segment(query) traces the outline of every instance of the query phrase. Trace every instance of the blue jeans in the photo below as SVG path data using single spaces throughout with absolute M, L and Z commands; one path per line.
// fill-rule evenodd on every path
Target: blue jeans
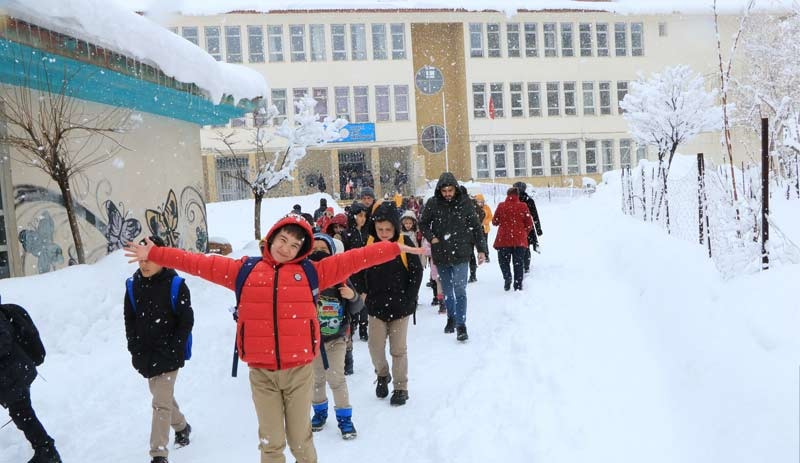
M 467 300 L 466 288 L 469 266 L 468 262 L 458 264 L 445 266 L 439 266 L 438 270 L 443 293 L 445 306 L 447 310 L 448 317 L 454 317 L 456 326 L 465 326 L 466 322 Z

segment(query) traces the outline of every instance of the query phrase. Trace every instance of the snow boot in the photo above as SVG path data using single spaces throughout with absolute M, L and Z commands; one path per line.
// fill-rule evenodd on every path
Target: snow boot
M 327 420 L 328 414 L 328 401 L 326 400 L 325 402 L 318 404 L 312 404 L 314 414 L 311 420 L 311 428 L 312 432 L 316 432 L 322 430 Z
M 404 405 L 408 399 L 408 392 L 404 390 L 399 390 L 395 389 L 390 400 L 390 405 L 395 406 L 400 406 Z
M 344 367 L 344 375 L 352 375 L 354 372 L 354 366 L 353 351 L 351 350 L 346 351 Z
M 53 440 L 48 444 L 34 449 L 34 454 L 32 458 L 28 463 L 62 463 L 62 460 L 54 445 Z
M 357 433 L 352 421 L 352 408 L 339 408 L 335 409 L 336 417 L 343 440 L 351 440 L 357 438 Z
M 157 456 L 152 458 L 151 463 L 168 463 L 168 461 L 167 457 L 159 456 Z
M 462 326 L 458 326 L 456 329 L 457 333 L 457 340 L 462 342 L 468 340 L 468 336 L 466 327 L 467 326 L 463 325 Z
M 511 287 L 511 281 L 509 280 L 510 281 L 505 281 L 504 286 L 504 290 L 506 291 L 510 291 Z
M 192 429 L 188 422 L 187 422 L 186 426 L 183 430 L 175 432 L 175 436 L 174 443 L 175 441 L 175 446 L 179 448 L 184 446 L 189 445 L 190 441 L 189 437 L 191 433 Z
M 468 280 L 468 283 L 472 283 L 477 282 L 476 274 L 475 273 L 471 273 Z
M 455 329 L 455 321 L 454 317 L 452 317 L 448 316 L 447 322 L 445 327 L 444 328 L 444 333 L 453 333 Z
M 435 297 L 432 299 L 431 306 L 438 306 L 439 304 L 439 299 Z
M 376 396 L 381 399 L 388 397 L 388 385 L 391 380 L 391 374 L 386 376 L 378 376 L 376 382 L 377 383 L 376 390 Z

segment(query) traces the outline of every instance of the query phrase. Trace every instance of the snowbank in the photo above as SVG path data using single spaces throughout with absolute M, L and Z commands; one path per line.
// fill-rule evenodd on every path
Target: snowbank
M 218 62 L 203 49 L 172 33 L 158 24 L 119 5 L 103 0 L 38 0 L 34 1 L 20 0 L 0 0 L 0 11 L 5 10 L 9 15 L 54 31 L 70 35 L 118 52 L 159 68 L 165 74 L 185 83 L 194 83 L 207 92 L 212 102 L 218 105 L 224 95 L 233 95 L 236 100 L 268 95 L 268 85 L 260 73 L 245 67 Z

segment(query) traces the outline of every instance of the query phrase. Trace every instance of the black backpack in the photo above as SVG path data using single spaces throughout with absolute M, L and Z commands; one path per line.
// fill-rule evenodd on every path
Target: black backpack
M 38 331 L 30 316 L 26 310 L 20 306 L 15 304 L 1 304 L 0 310 L 9 321 L 13 329 L 14 333 L 15 341 L 37 366 L 41 365 L 44 361 L 46 353 Z

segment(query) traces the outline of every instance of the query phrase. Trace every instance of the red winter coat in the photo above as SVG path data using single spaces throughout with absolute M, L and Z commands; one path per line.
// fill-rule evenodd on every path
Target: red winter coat
M 308 235 L 295 260 L 280 264 L 275 262 L 269 252 L 269 245 L 263 246 L 262 259 L 252 270 L 241 292 L 236 341 L 241 359 L 252 367 L 273 370 L 283 370 L 311 363 L 317 354 L 320 334 L 317 312 L 305 274 L 299 262 L 308 256 L 312 248 L 313 236 L 311 228 L 305 220 L 289 216 L 276 223 L 268 233 L 265 242 L 269 243 L 279 228 L 290 223 L 300 225 Z M 192 274 L 235 291 L 236 277 L 246 258 L 234 259 L 217 255 L 205 255 L 168 247 L 155 247 L 149 252 L 148 259 L 160 265 Z M 372 246 L 351 250 L 313 263 L 318 273 L 319 289 L 323 290 L 345 280 L 351 274 L 392 260 L 401 253 L 396 242 L 382 242 Z
M 526 204 L 520 201 L 518 196 L 508 195 L 505 201 L 499 204 L 496 209 L 495 214 L 492 220 L 492 224 L 499 227 L 493 247 L 496 249 L 511 247 L 528 247 L 528 235 L 533 226 L 533 221 L 528 208 Z

